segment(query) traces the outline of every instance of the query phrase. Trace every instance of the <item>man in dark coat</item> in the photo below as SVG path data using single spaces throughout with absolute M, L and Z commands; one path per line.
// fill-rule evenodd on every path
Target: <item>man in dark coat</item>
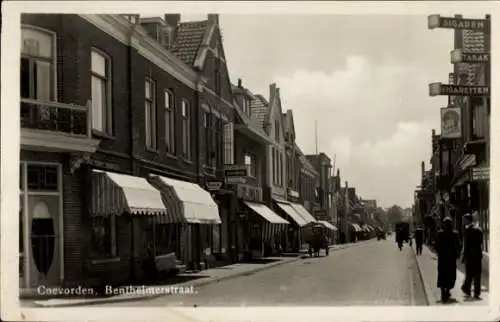
M 471 285 L 474 281 L 474 297 L 478 299 L 481 293 L 481 284 L 482 262 L 482 254 L 483 234 L 481 230 L 473 224 L 473 218 L 471 214 L 466 214 L 464 217 L 465 228 L 464 237 L 464 243 L 462 261 L 465 265 L 465 279 L 461 289 L 467 297 L 471 295 Z
M 421 256 L 422 252 L 424 237 L 424 230 L 420 227 L 416 229 L 414 235 L 416 247 L 416 254 Z
M 437 287 L 441 289 L 441 301 L 444 303 L 449 301 L 451 297 L 450 291 L 454 288 L 456 280 L 457 260 L 460 255 L 460 240 L 457 232 L 453 230 L 453 223 L 450 217 L 443 218 L 443 229 L 438 232 L 436 239 L 436 248 L 438 259 L 438 274 Z

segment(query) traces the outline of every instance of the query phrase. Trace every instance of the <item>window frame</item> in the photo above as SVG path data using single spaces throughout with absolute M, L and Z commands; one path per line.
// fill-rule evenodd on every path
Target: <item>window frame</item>
M 175 130 L 175 97 L 171 89 L 164 89 L 164 99 L 165 135 L 164 140 L 165 138 L 165 148 L 167 153 L 170 154 L 175 155 L 176 151 L 176 146 L 175 137 L 176 139 Z M 168 99 L 166 98 L 168 94 Z
M 223 163 L 226 164 L 234 164 L 234 129 L 233 124 L 232 122 L 224 121 L 222 126 L 223 128 L 223 140 L 224 152 Z
M 91 47 L 90 53 L 91 59 L 90 69 L 91 87 L 91 99 L 92 97 L 92 81 L 94 77 L 104 82 L 104 87 L 106 91 L 106 106 L 102 107 L 100 113 L 104 116 L 103 129 L 98 129 L 94 128 L 94 124 L 92 122 L 92 130 L 110 135 L 113 135 L 114 131 L 113 116 L 113 108 L 112 101 L 113 103 L 112 92 L 112 60 L 110 56 L 102 50 L 96 47 Z M 99 74 L 93 70 L 92 61 L 92 54 L 94 53 L 104 58 L 105 62 L 105 76 Z M 94 107 L 92 104 L 92 113 L 94 113 Z
M 106 217 L 101 216 L 93 217 L 91 220 L 91 229 L 94 230 L 95 222 L 99 220 L 100 221 L 104 220 L 105 221 L 109 220 L 109 233 L 111 234 L 110 239 L 110 247 L 111 249 L 104 252 L 96 252 L 93 245 L 91 240 L 91 259 L 97 260 L 102 259 L 118 258 L 118 239 L 117 241 L 118 232 L 117 219 L 115 215 L 111 215 Z
M 144 111 L 144 117 L 145 141 L 146 148 L 152 150 L 157 150 L 158 143 L 157 140 L 157 110 L 156 103 L 157 105 L 156 92 L 156 81 L 149 77 L 146 76 L 144 86 L 145 84 Z M 149 83 L 150 87 L 150 98 L 147 97 L 146 84 Z M 148 106 L 149 102 L 149 116 L 147 112 Z M 148 129 L 148 123 L 146 122 L 150 122 L 149 127 Z M 150 142 L 147 141 L 150 140 Z
M 181 102 L 182 136 L 182 155 L 185 160 L 191 161 L 192 157 L 191 131 L 191 104 L 186 99 L 182 99 Z
M 51 39 L 51 46 L 52 56 L 51 58 L 47 58 L 39 56 L 35 56 L 23 53 L 23 46 L 21 45 L 20 55 L 21 53 L 21 59 L 25 58 L 31 61 L 31 59 L 37 59 L 52 63 L 51 64 L 51 93 L 51 100 L 58 103 L 57 72 L 57 33 L 53 31 L 40 27 L 27 24 L 21 24 L 21 41 L 23 34 L 23 29 L 32 31 L 48 35 Z M 31 84 L 31 78 L 30 81 Z
M 247 170 L 247 176 L 252 178 L 256 178 L 257 176 L 257 163 L 256 161 L 257 159 L 255 154 L 250 152 L 245 152 L 244 155 L 244 165 L 246 166 Z M 251 163 L 247 163 L 247 157 L 250 162 Z

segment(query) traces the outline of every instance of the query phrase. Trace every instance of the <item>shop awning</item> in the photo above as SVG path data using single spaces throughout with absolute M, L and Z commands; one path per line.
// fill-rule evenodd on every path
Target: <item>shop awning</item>
M 308 223 L 306 224 L 315 223 L 316 221 L 316 219 L 309 213 L 305 207 L 300 204 L 296 203 L 290 203 L 290 204 L 295 211 Z
M 126 213 L 137 215 L 163 215 L 167 214 L 167 210 L 162 200 L 161 192 L 154 187 L 144 178 L 128 175 L 102 171 L 98 170 L 93 170 L 91 176 L 91 216 L 98 216 L 120 215 Z
M 296 222 L 299 227 L 307 226 L 308 222 L 304 219 L 303 219 L 301 215 L 288 203 L 277 202 L 277 205 L 288 215 Z
M 288 224 L 290 223 L 275 213 L 269 208 L 266 205 L 257 203 L 249 202 L 243 202 L 251 209 L 262 217 L 267 221 L 270 223 L 277 224 Z
M 151 180 L 161 191 L 163 195 L 163 199 L 169 212 L 167 222 L 173 223 L 182 222 L 202 224 L 220 224 L 221 220 L 219 216 L 219 210 L 217 205 L 209 193 L 198 185 L 193 183 L 155 175 L 151 175 Z
M 317 223 L 323 226 L 328 229 L 329 229 L 333 231 L 337 231 L 338 230 L 337 227 L 336 227 L 332 224 L 326 221 L 324 221 L 320 220 L 322 221 L 317 221 Z
M 356 232 L 360 232 L 361 231 L 361 227 L 357 224 L 353 223 L 348 224 L 351 225 Z

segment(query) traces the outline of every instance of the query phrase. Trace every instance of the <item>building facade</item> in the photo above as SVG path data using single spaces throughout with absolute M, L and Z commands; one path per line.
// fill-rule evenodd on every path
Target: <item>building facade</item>
M 141 279 L 146 275 L 142 264 L 145 258 L 153 254 L 157 267 L 168 269 L 179 262 L 197 267 L 203 259 L 204 243 L 201 226 L 220 226 L 219 208 L 207 192 L 198 185 L 205 152 L 197 138 L 202 122 L 199 111 L 207 83 L 196 70 L 171 53 L 159 32 L 152 33 L 150 28 L 165 31 L 165 20 L 143 21 L 137 16 L 107 15 L 36 15 L 22 16 L 21 97 L 21 173 L 20 214 L 21 286 L 31 288 L 42 283 L 49 285 L 72 285 L 84 282 L 92 285 L 118 283 Z M 222 107 L 219 115 L 230 123 L 231 109 Z M 186 191 L 191 191 L 194 200 L 185 200 Z M 223 141 L 219 130 L 216 141 Z M 192 201 L 199 205 L 193 210 Z M 141 195 L 136 189 L 141 186 Z

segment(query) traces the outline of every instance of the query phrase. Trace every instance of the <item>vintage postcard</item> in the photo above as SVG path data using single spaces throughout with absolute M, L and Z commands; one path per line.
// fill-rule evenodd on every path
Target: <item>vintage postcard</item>
M 494 192 L 495 164 L 499 164 L 498 135 L 499 114 L 494 111 L 494 56 L 500 44 L 494 41 L 500 18 L 493 2 L 232 2 L 10 1 L 3 4 L 2 45 L 1 183 L 2 319 L 32 321 L 124 319 L 139 320 L 221 321 L 330 320 L 414 321 L 493 320 L 500 316 L 493 286 L 495 265 L 490 260 L 499 247 L 494 234 L 499 201 Z

